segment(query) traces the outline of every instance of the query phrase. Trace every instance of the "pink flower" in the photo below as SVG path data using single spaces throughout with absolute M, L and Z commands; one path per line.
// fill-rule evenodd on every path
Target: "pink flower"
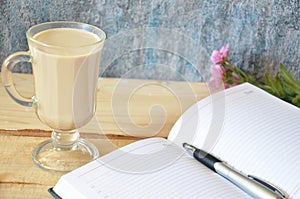
M 217 64 L 218 65 L 213 65 L 211 68 L 210 73 L 211 71 L 211 76 L 209 81 L 209 85 L 210 89 L 214 92 L 220 89 L 220 87 L 222 84 L 222 80 L 224 76 L 223 67 L 221 65 Z
M 232 87 L 228 84 L 224 83 L 224 88 L 226 89 Z
M 213 78 L 217 78 L 222 79 L 224 77 L 223 68 L 221 65 L 217 64 L 218 65 L 213 65 L 211 68 L 210 73 L 211 71 L 211 77 Z
M 229 53 L 229 44 L 227 43 L 226 45 L 221 47 L 220 52 L 222 54 L 223 58 L 228 57 Z
M 223 45 L 219 51 L 215 50 L 212 52 L 211 61 L 215 64 L 219 64 L 225 60 L 225 58 L 227 58 L 229 54 L 229 44 L 226 44 L 224 47 Z

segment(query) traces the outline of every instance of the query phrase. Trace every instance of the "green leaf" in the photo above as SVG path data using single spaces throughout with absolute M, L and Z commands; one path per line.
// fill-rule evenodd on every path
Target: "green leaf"
M 270 87 L 271 87 L 274 92 L 274 95 L 278 97 L 280 96 L 280 93 L 277 87 L 277 85 L 276 80 L 271 78 L 269 74 L 266 74 L 266 77 Z
M 286 70 L 286 68 L 282 65 L 284 64 L 280 64 L 280 74 L 284 81 L 288 83 L 290 85 L 296 87 L 294 88 L 300 89 L 300 87 L 299 83 L 295 79 L 290 72 Z
M 292 103 L 295 105 L 299 106 L 300 102 L 300 95 L 297 95 L 297 96 L 293 98 Z
M 226 81 L 227 84 L 232 85 L 233 83 L 233 81 L 229 79 L 229 80 Z
M 277 89 L 278 93 L 278 95 L 280 98 L 284 98 L 285 96 L 285 95 L 281 81 L 279 77 L 278 73 L 277 73 L 274 80 L 274 85 Z
M 264 85 L 258 85 L 258 87 L 273 95 L 274 95 L 275 92 L 274 91 L 271 87 Z
M 283 86 L 283 89 L 287 97 L 288 96 L 289 96 L 293 98 L 293 97 L 297 95 L 296 94 L 288 85 L 287 86 L 285 82 L 282 82 Z
M 234 72 L 236 72 L 241 78 L 242 79 L 245 81 L 249 78 L 248 77 L 242 70 L 237 67 L 234 67 Z
M 272 86 L 271 83 L 271 79 L 270 81 L 271 78 L 269 74 L 267 72 L 265 75 L 265 84 L 271 87 Z

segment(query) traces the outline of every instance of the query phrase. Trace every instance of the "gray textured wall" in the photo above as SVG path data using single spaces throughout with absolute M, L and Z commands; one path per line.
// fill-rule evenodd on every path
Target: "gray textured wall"
M 69 20 L 89 23 L 102 28 L 107 34 L 107 41 L 104 49 L 101 70 L 101 76 L 128 77 L 181 80 L 182 79 L 200 81 L 208 78 L 210 63 L 209 57 L 213 49 L 219 49 L 222 44 L 230 43 L 231 57 L 234 63 L 259 78 L 266 72 L 275 73 L 278 69 L 279 63 L 282 63 L 300 80 L 300 26 L 300 0 L 233 0 L 229 1 L 209 0 L 154 0 L 150 1 L 130 0 L 45 0 L 2 0 L 0 6 L 0 63 L 11 53 L 15 51 L 28 49 L 24 32 L 32 25 L 46 21 Z M 24 65 L 18 67 L 15 71 L 31 72 L 30 66 Z

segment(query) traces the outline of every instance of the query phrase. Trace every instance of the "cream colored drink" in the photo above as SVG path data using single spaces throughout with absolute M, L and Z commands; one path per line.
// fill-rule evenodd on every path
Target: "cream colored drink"
M 79 128 L 89 122 L 95 113 L 98 72 L 102 46 L 92 45 L 101 40 L 97 35 L 83 30 L 68 28 L 53 28 L 38 33 L 32 38 L 38 42 L 29 42 L 29 47 L 33 58 L 32 65 L 34 75 L 36 99 L 37 99 L 37 114 L 42 121 L 53 129 L 62 130 L 69 130 Z M 41 43 L 38 47 L 34 46 L 39 42 Z M 42 49 L 44 45 L 46 50 Z

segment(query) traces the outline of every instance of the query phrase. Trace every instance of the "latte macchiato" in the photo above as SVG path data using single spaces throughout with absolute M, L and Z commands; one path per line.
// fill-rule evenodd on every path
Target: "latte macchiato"
M 97 100 L 97 83 L 102 49 L 106 38 L 105 32 L 97 27 L 84 23 L 68 21 L 57 21 L 55 22 L 47 22 L 30 27 L 26 33 L 26 37 L 28 42 L 29 51 L 18 51 L 13 53 L 4 60 L 1 70 L 2 80 L 5 89 L 11 98 L 16 102 L 21 105 L 34 108 L 37 115 L 42 122 L 53 129 L 50 140 L 45 141 L 39 144 L 32 152 L 32 161 L 41 168 L 48 170 L 59 171 L 70 171 L 80 166 L 97 158 L 99 155 L 98 148 L 88 141 L 80 138 L 80 133 L 78 129 L 89 122 L 95 114 Z M 12 76 L 14 67 L 21 62 L 26 62 L 32 65 L 35 86 L 35 91 L 32 97 L 25 97 L 19 93 L 15 86 Z
M 83 30 L 68 28 L 55 28 L 42 31 L 33 36 L 34 42 L 29 41 L 29 47 L 33 58 L 32 65 L 35 80 L 35 96 L 37 100 L 37 114 L 41 120 L 51 128 L 59 130 L 69 130 L 78 128 L 86 124 L 93 116 L 95 112 L 97 82 L 98 78 L 98 68 L 99 68 L 102 46 L 93 45 L 101 40 L 96 34 Z M 44 45 L 48 49 L 46 50 L 42 49 Z

